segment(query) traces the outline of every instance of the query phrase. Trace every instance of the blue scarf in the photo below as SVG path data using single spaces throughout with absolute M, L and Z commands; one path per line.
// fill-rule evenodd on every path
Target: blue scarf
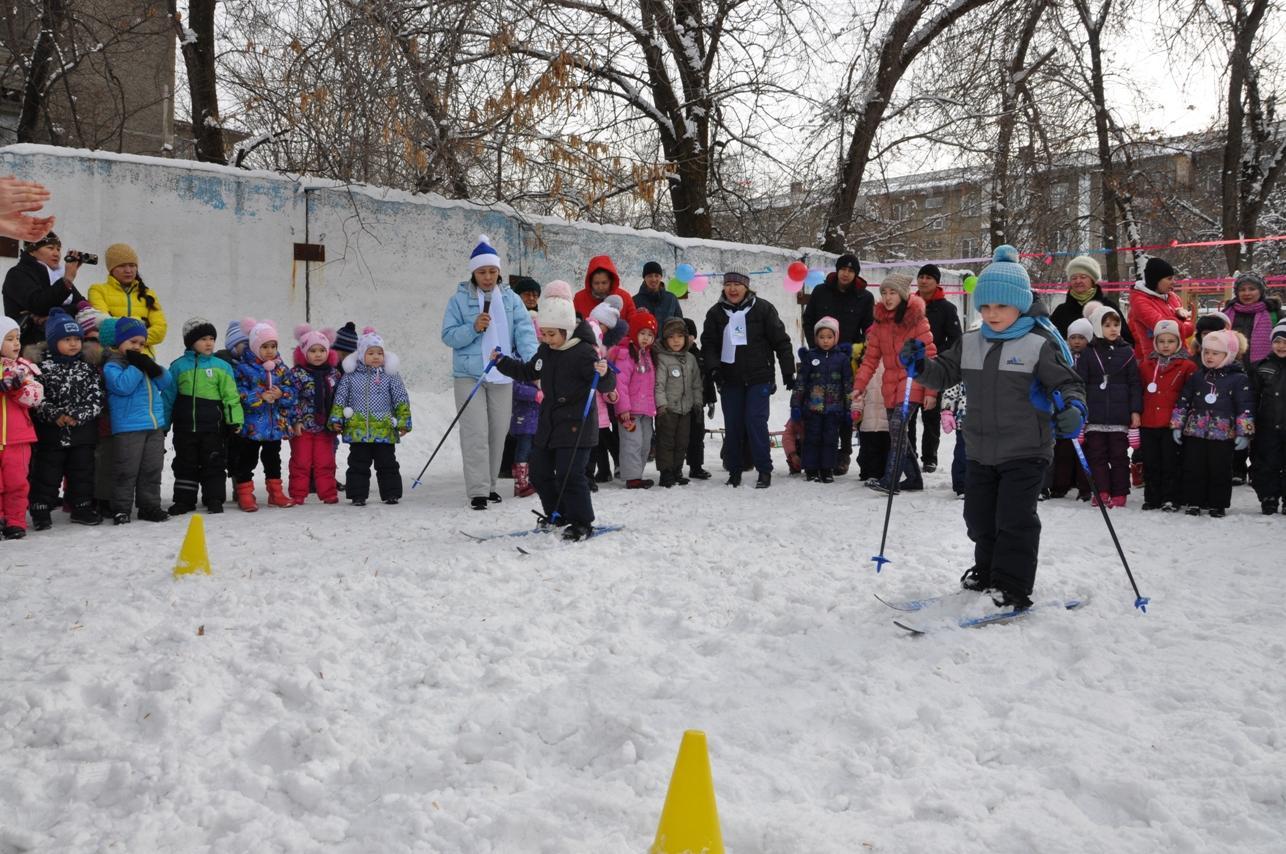
M 1065 364 L 1070 367 L 1074 365 L 1072 355 L 1066 343 L 1048 318 L 1043 316 L 1036 317 L 1029 314 L 1020 317 L 1008 328 L 998 331 L 994 330 L 984 322 L 981 328 L 981 332 L 984 338 L 990 341 L 1018 339 L 1031 332 L 1038 324 L 1049 333 L 1047 337 L 1057 344 Z

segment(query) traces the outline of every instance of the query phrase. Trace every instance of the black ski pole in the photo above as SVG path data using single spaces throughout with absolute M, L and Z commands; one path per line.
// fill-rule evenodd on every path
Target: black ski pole
M 907 424 L 914 371 L 914 366 L 906 366 L 907 378 L 903 402 L 901 406 L 901 422 L 895 446 L 894 465 L 888 486 L 888 496 L 879 553 L 873 557 L 877 574 L 881 572 L 883 565 L 891 562 L 884 554 L 896 485 L 901 476 L 906 442 Z
M 423 476 L 434 459 L 445 441 L 480 387 L 489 371 L 498 363 L 500 356 L 496 355 L 486 366 L 482 374 L 451 422 L 419 474 L 413 482 L 412 489 L 419 486 Z
M 1105 523 L 1136 597 L 1134 607 L 1146 614 L 1150 598 L 1142 595 L 1135 580 L 1120 542 L 1110 518 L 1106 504 L 1098 498 L 1099 494 L 1091 470 L 1080 443 L 1075 436 L 1071 438 L 1072 444 L 1090 486 L 1091 492 L 1098 504 Z M 1065 408 L 1061 393 L 1055 389 L 1052 396 L 1058 412 Z
M 571 457 L 561 485 L 556 497 L 553 510 L 547 521 L 551 524 L 556 524 L 560 516 L 559 507 L 574 467 L 576 452 L 579 448 L 579 440 L 573 447 Z M 595 396 L 601 375 L 596 370 L 592 379 L 589 393 L 580 423 L 583 428 L 595 400 Z M 615 367 L 608 363 L 608 368 L 614 372 L 619 373 Z M 533 510 L 541 519 L 545 518 L 537 511 Z

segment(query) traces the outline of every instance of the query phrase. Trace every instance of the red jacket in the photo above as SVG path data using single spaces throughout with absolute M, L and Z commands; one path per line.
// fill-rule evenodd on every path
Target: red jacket
M 1153 338 L 1153 329 L 1158 322 L 1166 319 L 1173 320 L 1180 326 L 1180 341 L 1186 341 L 1195 333 L 1195 326 L 1191 320 L 1180 320 L 1174 312 L 1183 306 L 1178 296 L 1171 291 L 1164 299 L 1136 286 L 1130 293 L 1128 324 L 1134 341 L 1136 360 L 1143 366 L 1154 349 Z
M 868 329 L 861 367 L 854 379 L 854 394 L 864 391 L 880 362 L 885 368 L 881 389 L 885 408 L 900 407 L 905 393 L 906 371 L 899 359 L 900 350 L 905 342 L 913 337 L 925 344 L 927 358 L 934 358 L 937 353 L 928 321 L 925 315 L 925 302 L 913 292 L 909 297 L 906 311 L 901 325 L 894 322 L 895 311 L 887 310 L 881 301 L 877 301 L 874 311 L 875 321 Z M 912 403 L 921 403 L 925 395 L 925 388 L 913 382 L 911 398 Z
M 592 258 L 588 265 L 583 289 L 574 295 L 573 304 L 576 312 L 584 319 L 588 319 L 591 312 L 600 301 L 593 295 L 590 285 L 590 281 L 594 273 L 600 270 L 607 272 L 612 280 L 612 288 L 609 294 L 616 294 L 621 298 L 623 305 L 620 315 L 622 319 L 628 321 L 636 309 L 632 296 L 621 288 L 619 276 L 612 260 L 609 255 L 600 255 Z
M 1141 415 L 1141 426 L 1145 428 L 1169 428 L 1172 412 L 1188 379 L 1197 369 L 1197 364 L 1180 351 L 1173 356 L 1165 367 L 1161 367 L 1155 353 L 1139 369 L 1141 383 L 1143 387 L 1143 411 Z M 1155 393 L 1148 389 L 1153 383 L 1157 387 Z

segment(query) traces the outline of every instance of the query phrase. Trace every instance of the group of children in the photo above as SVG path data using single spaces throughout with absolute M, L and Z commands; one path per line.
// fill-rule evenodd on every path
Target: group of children
M 1282 458 L 1275 451 L 1281 444 L 1281 417 L 1273 410 L 1284 391 L 1281 367 L 1286 364 L 1286 322 L 1272 329 L 1272 352 L 1246 374 L 1244 337 L 1230 329 L 1223 314 L 1214 314 L 1200 320 L 1186 350 L 1178 322 L 1163 318 L 1151 329 L 1152 352 L 1139 364 L 1135 349 L 1121 339 L 1123 320 L 1114 308 L 1091 301 L 1084 306 L 1085 317 L 1070 324 L 1066 341 L 1086 390 L 1087 420 L 1082 446 L 1099 493 L 1091 494 L 1089 483 L 1074 464 L 1075 452 L 1067 438 L 1056 445 L 1056 463 L 1044 493 L 1046 497 L 1062 497 L 1077 485 L 1078 497 L 1115 508 L 1124 507 L 1133 482 L 1131 450 L 1144 487 L 1143 510 L 1186 511 L 1187 515 L 1223 517 L 1231 503 L 1235 453 L 1249 449 L 1259 421 L 1261 435 L 1256 440 L 1255 486 L 1265 514 L 1276 513 L 1281 496 Z M 1257 420 L 1257 408 L 1266 415 Z
M 349 445 L 345 494 L 354 505 L 364 505 L 369 495 L 370 467 L 374 463 L 381 500 L 394 505 L 401 496 L 401 480 L 394 448 L 412 426 L 409 397 L 397 369 L 397 359 L 372 327 L 359 334 L 351 322 L 338 332 L 299 325 L 284 349 L 274 323 L 246 319 L 228 324 L 226 349 L 215 353 L 217 328 L 201 317 L 183 324 L 184 354 L 164 369 L 148 354 L 146 325 L 133 317 L 107 317 L 84 304 L 74 317 L 57 307 L 45 322 L 45 341 L 22 355 L 18 323 L 0 317 L 0 468 L 5 540 L 24 537 L 28 510 L 35 530 L 50 529 L 60 494 L 74 524 L 97 525 L 109 514 L 116 525 L 130 523 L 135 507 L 141 520 L 157 522 L 195 510 L 199 499 L 209 513 L 222 513 L 228 476 L 233 479 L 238 507 L 250 513 L 258 509 L 252 477 L 261 462 L 270 506 L 292 507 L 314 492 L 326 504 L 339 502 L 335 455 L 340 438 Z M 161 485 L 166 431 L 172 431 L 174 486 L 171 506 L 162 507 Z M 291 443 L 289 489 L 282 484 L 281 444 Z

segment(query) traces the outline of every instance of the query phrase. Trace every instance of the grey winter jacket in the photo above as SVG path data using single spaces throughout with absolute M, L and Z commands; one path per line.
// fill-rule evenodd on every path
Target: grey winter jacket
M 703 403 L 702 374 L 697 358 L 687 350 L 676 353 L 664 347 L 656 347 L 654 351 L 656 370 L 655 403 L 659 414 L 662 408 L 679 414 L 702 408 Z
M 987 340 L 980 330 L 967 333 L 949 350 L 926 362 L 924 371 L 915 379 L 925 387 L 940 390 L 963 380 L 969 403 L 969 416 L 963 427 L 968 457 L 981 465 L 997 465 L 1010 461 L 1035 458 L 1052 459 L 1054 437 L 1049 402 L 1053 391 L 1060 392 L 1064 401 L 1085 400 L 1084 387 L 1076 372 L 1065 364 L 1056 345 L 1038 330 L 1012 340 Z

